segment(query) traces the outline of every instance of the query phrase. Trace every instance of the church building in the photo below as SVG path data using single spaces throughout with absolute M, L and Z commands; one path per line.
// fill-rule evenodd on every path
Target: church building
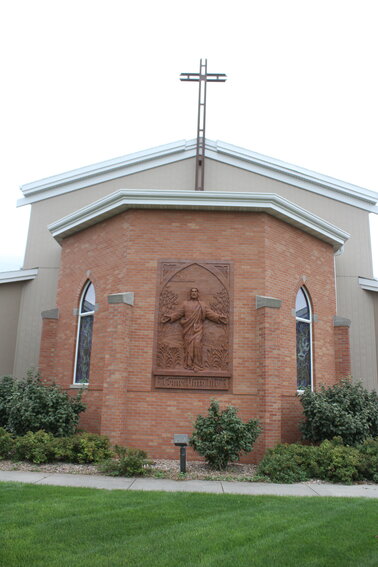
M 153 458 L 177 458 L 177 451 L 172 442 L 174 433 L 191 433 L 196 415 L 206 413 L 211 399 L 218 399 L 222 407 L 233 404 L 243 419 L 259 418 L 263 431 L 249 459 L 259 459 L 266 449 L 280 442 L 298 441 L 301 416 L 300 394 L 306 387 L 319 388 L 349 376 L 362 381 L 367 389 L 378 389 L 377 363 L 378 307 L 378 281 L 373 278 L 369 215 L 377 212 L 378 194 L 223 142 L 205 141 L 205 190 L 194 191 L 196 140 L 176 142 L 24 185 L 19 205 L 31 205 L 30 225 L 23 270 L 0 274 L 0 375 L 9 374 L 22 378 L 30 367 L 38 368 L 43 378 L 53 381 L 73 396 L 81 389 L 88 409 L 82 415 L 81 428 L 110 436 L 111 442 L 144 449 Z

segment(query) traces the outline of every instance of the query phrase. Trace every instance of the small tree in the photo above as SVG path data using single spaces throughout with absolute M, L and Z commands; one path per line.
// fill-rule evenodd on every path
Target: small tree
M 193 434 L 190 440 L 190 444 L 198 453 L 204 457 L 211 468 L 218 470 L 222 470 L 226 469 L 228 463 L 238 461 L 242 452 L 247 453 L 251 451 L 254 443 L 261 431 L 258 420 L 252 419 L 245 423 L 237 416 L 237 409 L 232 406 L 228 406 L 225 410 L 220 411 L 219 404 L 216 400 L 212 400 L 206 417 L 199 415 L 195 421 Z
M 307 388 L 301 397 L 301 401 L 306 419 L 301 428 L 304 439 L 317 443 L 337 436 L 341 438 L 346 445 L 354 445 L 362 442 L 368 438 L 378 436 L 378 396 L 376 392 L 366 390 L 360 382 L 354 384 L 348 378 L 333 386 L 327 388 L 323 387 L 316 393 Z
M 61 391 L 56 384 L 45 385 L 38 374 L 34 374 L 30 371 L 25 380 L 18 380 L 7 375 L 0 379 L 0 426 L 15 435 L 24 435 L 29 431 L 35 432 L 43 430 L 56 436 L 65 436 L 75 434 L 79 418 L 79 414 L 85 410 L 85 406 L 81 400 L 81 391 L 77 397 L 72 397 Z

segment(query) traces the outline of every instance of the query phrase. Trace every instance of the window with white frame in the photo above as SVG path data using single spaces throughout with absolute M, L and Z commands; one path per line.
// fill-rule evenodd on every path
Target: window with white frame
M 312 317 L 310 300 L 306 291 L 304 288 L 300 288 L 296 297 L 296 348 L 297 370 L 297 391 L 302 391 L 307 387 L 312 387 Z
M 88 384 L 89 380 L 90 362 L 92 340 L 94 315 L 95 309 L 95 290 L 93 285 L 90 281 L 85 285 L 80 302 L 78 328 L 76 346 L 76 353 L 74 377 L 74 384 Z

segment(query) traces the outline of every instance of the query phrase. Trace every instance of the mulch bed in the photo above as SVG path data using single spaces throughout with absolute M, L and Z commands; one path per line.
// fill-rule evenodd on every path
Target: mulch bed
M 226 471 L 215 471 L 210 469 L 206 463 L 197 461 L 187 462 L 187 471 L 185 475 L 180 474 L 180 468 L 179 461 L 173 460 L 154 460 L 147 475 L 159 478 L 166 478 L 176 480 L 180 479 L 203 480 L 223 480 L 248 481 L 256 474 L 256 465 L 250 464 L 232 464 L 227 467 Z M 0 462 L 0 470 L 5 470 L 10 471 L 15 470 L 19 471 L 40 472 L 68 474 L 76 474 L 95 475 L 104 474 L 99 471 L 96 465 L 88 464 L 54 463 L 37 465 L 29 462 L 16 462 L 4 460 Z

